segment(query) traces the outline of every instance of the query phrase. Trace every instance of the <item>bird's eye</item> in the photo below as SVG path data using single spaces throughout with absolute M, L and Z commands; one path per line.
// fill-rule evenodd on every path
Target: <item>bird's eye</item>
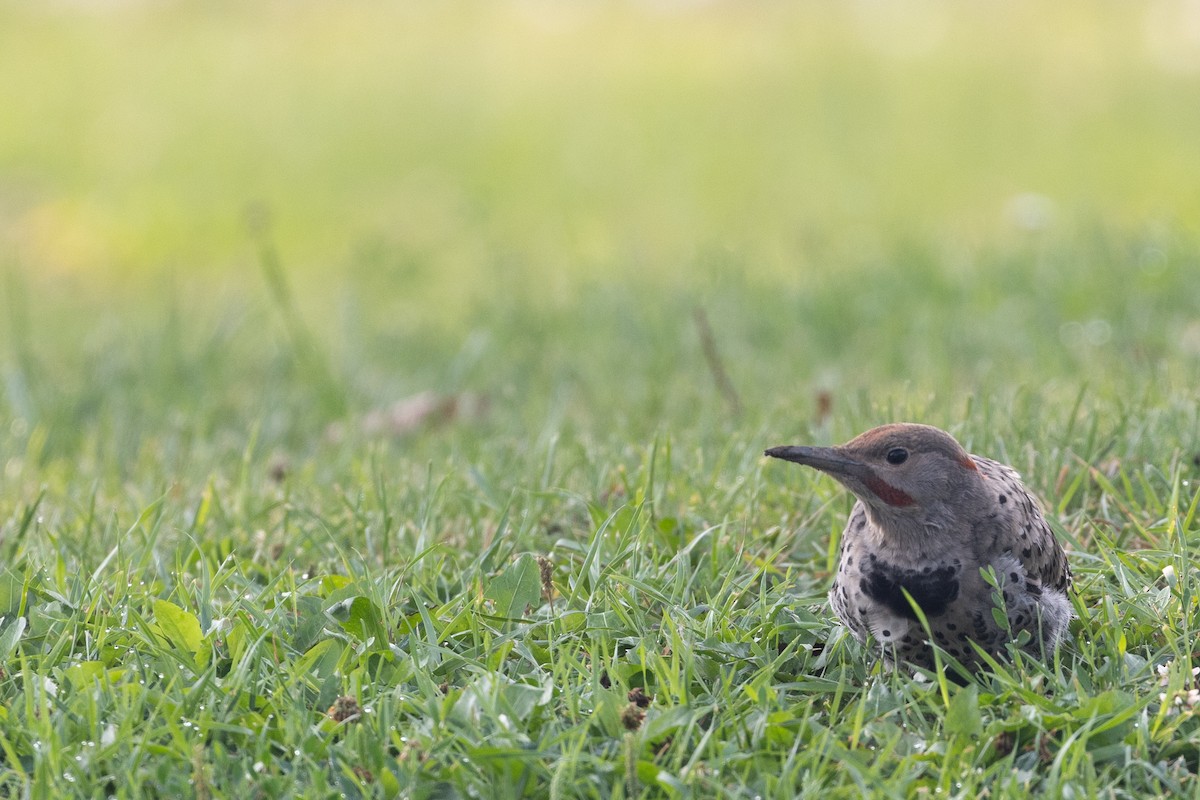
M 898 465 L 904 463 L 907 459 L 909 455 L 908 451 L 903 448 L 893 448 L 887 452 L 886 457 L 887 462 L 894 465 Z

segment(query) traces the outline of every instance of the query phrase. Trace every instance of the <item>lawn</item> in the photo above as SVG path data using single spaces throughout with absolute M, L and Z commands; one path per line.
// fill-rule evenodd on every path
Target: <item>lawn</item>
M 1200 164 L 1200 25 L 1191 4 L 824 5 L 771 3 L 482 4 L 107 3 L 0 3 L 0 777 L 0 797 L 1027 797 L 1200 797 L 1200 567 Z M 1076 575 L 1071 634 L 1050 664 L 1018 659 L 966 686 L 886 672 L 835 623 L 824 599 L 851 498 L 827 477 L 761 458 L 768 445 L 837 442 L 893 419 L 927 422 L 949 429 L 973 452 L 1013 464 L 1043 501 Z

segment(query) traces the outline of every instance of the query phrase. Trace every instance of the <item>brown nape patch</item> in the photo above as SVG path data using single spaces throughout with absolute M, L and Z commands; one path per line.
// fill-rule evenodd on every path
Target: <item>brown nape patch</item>
M 958 461 L 962 466 L 970 470 L 978 471 L 978 467 L 974 460 L 969 455 L 965 455 Z
M 886 503 L 895 507 L 903 507 L 915 505 L 915 500 L 908 494 L 892 486 L 876 476 L 872 475 L 866 481 L 866 485 L 872 492 Z

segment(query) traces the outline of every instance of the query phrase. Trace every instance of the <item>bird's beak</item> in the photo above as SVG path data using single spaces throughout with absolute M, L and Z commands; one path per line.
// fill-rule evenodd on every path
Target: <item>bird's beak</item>
M 835 476 L 862 476 L 865 471 L 869 471 L 869 467 L 861 462 L 846 456 L 836 448 L 800 446 L 778 446 L 766 450 L 764 454 L 770 457 L 777 458 L 811 467 Z

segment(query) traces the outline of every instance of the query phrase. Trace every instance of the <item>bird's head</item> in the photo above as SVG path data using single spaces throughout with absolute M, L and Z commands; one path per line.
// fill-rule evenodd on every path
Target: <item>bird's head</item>
M 977 493 L 981 478 L 975 461 L 950 434 L 931 426 L 909 423 L 896 423 L 873 428 L 843 445 L 834 447 L 784 446 L 767 449 L 765 455 L 805 465 L 822 471 L 839 481 L 866 504 L 873 517 L 887 519 L 905 519 L 930 513 L 934 510 L 958 503 Z

